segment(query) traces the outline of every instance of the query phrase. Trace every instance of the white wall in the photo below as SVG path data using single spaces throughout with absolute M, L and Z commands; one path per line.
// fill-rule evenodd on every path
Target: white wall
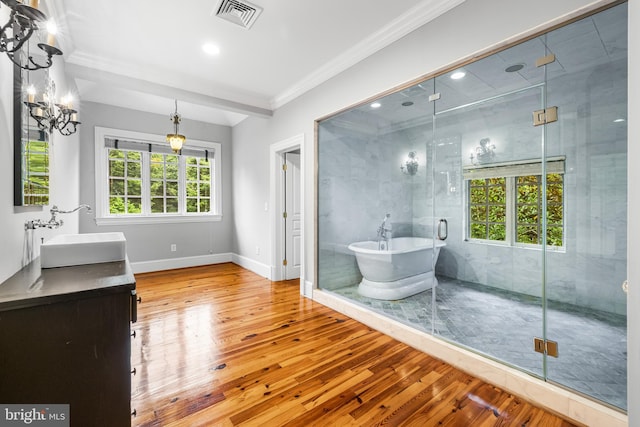
M 56 234 L 78 232 L 77 214 L 61 216 L 65 223 L 59 230 L 46 230 L 40 229 L 29 232 L 24 231 L 24 221 L 38 218 L 49 220 L 49 206 L 41 207 L 13 207 L 13 65 L 3 52 L 0 56 L 0 234 L 0 284 L 31 260 L 26 257 L 26 243 L 33 241 L 34 257 L 38 255 L 40 238 L 48 238 Z M 64 137 L 56 133 L 51 137 L 50 166 L 51 171 L 50 182 L 50 202 L 56 204 L 62 209 L 69 209 L 78 205 L 79 172 L 78 153 L 79 139 L 77 134 Z M 60 58 L 55 58 L 50 72 L 57 86 L 57 93 L 59 97 L 74 89 L 65 81 L 64 64 Z M 7 7 L 1 7 L 0 12 L 0 23 L 4 23 L 8 20 Z
M 145 271 L 151 269 L 163 269 L 163 264 L 154 264 L 154 268 L 138 267 L 137 263 L 156 263 L 165 261 L 165 268 L 193 265 L 193 262 L 175 263 L 179 259 L 196 259 L 206 257 L 218 254 L 226 254 L 231 251 L 233 215 L 231 200 L 231 131 L 230 127 L 194 121 L 183 118 L 180 130 L 187 138 L 187 146 L 190 138 L 204 141 L 219 142 L 222 146 L 222 220 L 192 223 L 174 223 L 164 224 L 96 226 L 93 215 L 80 214 L 80 231 L 84 233 L 118 231 L 124 232 L 127 242 L 127 252 L 129 259 L 134 265 L 134 271 Z M 95 207 L 95 140 L 94 131 L 96 126 L 155 134 L 166 134 L 173 129 L 168 115 L 171 111 L 171 104 L 165 116 L 90 102 L 84 102 L 81 107 L 83 124 L 80 133 L 82 143 L 80 147 L 80 201 Z M 170 252 L 170 244 L 176 244 L 178 251 Z

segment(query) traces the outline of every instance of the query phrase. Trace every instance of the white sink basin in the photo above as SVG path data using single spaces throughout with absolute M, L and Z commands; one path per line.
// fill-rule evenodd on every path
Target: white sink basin
M 108 262 L 121 261 L 125 259 L 126 255 L 126 240 L 123 233 L 119 232 L 103 233 L 67 234 L 55 236 L 41 245 L 41 268 L 49 268 L 100 263 Z

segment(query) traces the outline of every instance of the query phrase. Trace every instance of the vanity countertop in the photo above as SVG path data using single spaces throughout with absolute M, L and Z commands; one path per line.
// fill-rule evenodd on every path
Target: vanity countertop
M 123 291 L 123 289 L 135 290 L 135 279 L 128 260 L 114 262 L 55 268 L 41 269 L 39 257 L 4 282 L 0 284 L 0 312 L 20 308 L 30 307 L 75 299 L 92 297 L 97 295 Z

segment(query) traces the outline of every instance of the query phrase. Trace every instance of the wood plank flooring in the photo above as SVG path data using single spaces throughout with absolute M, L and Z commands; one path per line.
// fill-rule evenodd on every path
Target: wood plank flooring
M 519 398 L 494 387 L 332 310 L 299 295 L 299 281 L 271 282 L 231 263 L 136 275 L 138 294 L 143 300 L 138 308 L 138 322 L 132 326 L 136 334 L 132 342 L 132 366 L 137 370 L 132 382 L 132 407 L 137 413 L 131 420 L 134 426 L 438 426 L 575 426 Z

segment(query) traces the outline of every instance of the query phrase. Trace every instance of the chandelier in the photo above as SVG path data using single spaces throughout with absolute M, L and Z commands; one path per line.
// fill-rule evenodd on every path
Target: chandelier
M 179 153 L 183 146 L 185 142 L 186 138 L 184 135 L 179 134 L 179 124 L 181 120 L 181 116 L 177 110 L 177 100 L 175 100 L 175 112 L 170 116 L 170 120 L 172 120 L 174 125 L 174 134 L 167 134 L 166 139 L 174 153 Z
M 46 27 L 49 32 L 47 43 L 38 43 L 37 45 L 46 55 L 44 62 L 36 61 L 29 53 L 24 64 L 22 62 L 20 56 L 20 49 L 24 46 L 28 47 L 28 42 L 32 35 L 41 30 L 41 25 L 47 22 L 47 18 L 45 14 L 38 10 L 39 0 L 30 0 L 29 5 L 16 0 L 0 0 L 1 3 L 7 6 L 11 9 L 9 19 L 5 25 L 0 26 L 0 52 L 5 52 L 14 64 L 26 70 L 36 70 L 44 68 L 49 68 L 52 64 L 52 56 L 57 55 L 61 55 L 62 51 L 55 47 L 55 27 L 52 22 L 47 23 Z
M 27 100 L 25 103 L 29 109 L 30 116 L 37 122 L 38 128 L 48 131 L 50 134 L 55 129 L 65 136 L 75 133 L 79 124 L 77 110 L 73 109 L 72 98 L 70 95 L 62 98 L 60 103 L 55 103 L 55 82 L 51 79 L 47 77 L 48 83 L 46 89 L 41 97 L 37 96 L 34 86 L 29 86 L 27 90 Z

